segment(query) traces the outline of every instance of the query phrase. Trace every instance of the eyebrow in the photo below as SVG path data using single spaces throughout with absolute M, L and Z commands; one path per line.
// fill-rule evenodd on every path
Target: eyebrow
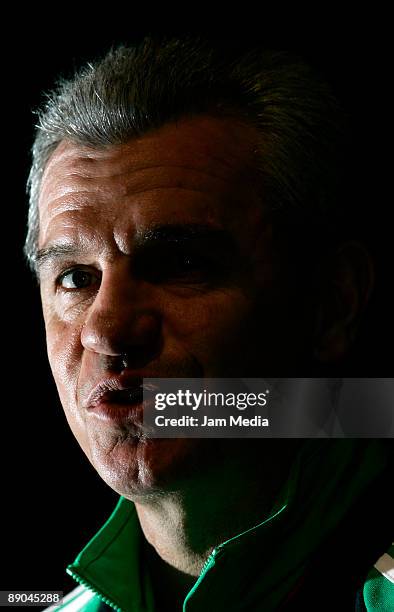
M 83 254 L 87 252 L 86 249 L 80 248 L 78 246 L 71 243 L 59 244 L 54 244 L 44 248 L 38 250 L 34 260 L 35 265 L 37 269 L 52 261 L 69 256 L 75 256 L 79 254 Z
M 192 244 L 201 245 L 223 251 L 224 250 L 230 252 L 236 250 L 236 244 L 232 235 L 226 230 L 211 225 L 195 224 L 173 224 L 158 226 L 148 229 L 136 234 L 135 249 L 143 248 L 145 244 L 165 243 L 186 244 L 184 245 Z
M 134 243 L 134 251 L 140 251 L 147 247 L 162 243 L 175 244 L 182 246 L 202 245 L 211 251 L 223 253 L 232 256 L 236 255 L 238 250 L 233 236 L 226 230 L 214 226 L 201 224 L 167 224 L 150 228 L 137 233 Z M 65 243 L 53 244 L 38 250 L 34 261 L 37 274 L 44 266 L 52 264 L 54 261 L 86 255 L 90 252 L 88 247 L 71 242 Z

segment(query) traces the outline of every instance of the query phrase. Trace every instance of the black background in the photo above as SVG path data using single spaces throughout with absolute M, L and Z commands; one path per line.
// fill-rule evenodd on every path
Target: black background
M 75 585 L 63 570 L 107 517 L 118 498 L 99 478 L 82 453 L 69 430 L 54 388 L 46 359 L 43 327 L 37 288 L 24 263 L 22 252 L 27 202 L 25 191 L 34 121 L 32 112 L 42 100 L 42 91 L 50 88 L 58 75 L 71 75 L 75 67 L 103 52 L 113 44 L 137 40 L 152 28 L 139 26 L 100 30 L 75 27 L 75 21 L 70 19 L 69 27 L 60 32 L 57 23 L 33 30 L 30 35 L 15 33 L 3 52 L 3 160 L 2 191 L 3 200 L 2 333 L 3 380 L 2 399 L 2 493 L 1 500 L 2 562 L 0 590 L 69 590 Z M 354 370 L 353 376 L 392 376 L 392 330 L 390 326 L 392 303 L 392 229 L 390 223 L 391 196 L 386 177 L 390 175 L 390 155 L 391 140 L 388 136 L 390 61 L 385 37 L 366 21 L 363 29 L 352 23 L 345 29 L 332 29 L 322 16 L 312 27 L 312 40 L 298 31 L 291 37 L 275 36 L 267 23 L 259 32 L 224 28 L 209 35 L 225 38 L 234 45 L 243 45 L 253 39 L 269 46 L 297 51 L 323 72 L 346 108 L 351 113 L 358 153 L 353 161 L 351 170 L 355 177 L 354 197 L 358 199 L 365 234 L 378 265 L 377 297 L 366 327 L 362 360 Z

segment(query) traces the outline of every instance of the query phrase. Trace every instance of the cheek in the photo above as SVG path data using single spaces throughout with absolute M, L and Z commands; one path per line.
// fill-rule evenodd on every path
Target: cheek
M 56 383 L 63 396 L 72 397 L 76 387 L 82 355 L 82 347 L 80 341 L 80 329 L 65 325 L 54 317 L 45 320 L 48 356 L 53 375 Z
M 204 295 L 180 302 L 174 301 L 167 306 L 167 326 L 170 336 L 174 338 L 176 342 L 182 346 L 182 350 L 192 355 L 202 365 L 205 376 L 214 376 L 220 374 L 220 368 L 227 372 L 230 363 L 234 366 L 237 357 L 242 349 L 242 345 L 245 340 L 245 328 L 250 322 L 253 317 L 252 312 L 252 304 L 241 291 L 229 290 Z
M 88 445 L 85 432 L 86 428 L 77 407 L 76 394 L 82 356 L 82 347 L 80 341 L 80 328 L 67 325 L 61 322 L 57 317 L 47 313 L 44 308 L 44 316 L 46 331 L 48 358 L 58 392 L 69 426 L 85 453 L 89 456 Z

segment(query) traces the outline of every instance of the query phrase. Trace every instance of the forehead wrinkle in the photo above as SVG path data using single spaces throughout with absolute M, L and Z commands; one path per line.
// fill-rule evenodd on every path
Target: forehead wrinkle
M 221 195 L 226 191 L 226 196 L 231 198 L 235 190 L 233 181 L 224 179 L 209 171 L 180 165 L 164 166 L 160 165 L 148 166 L 144 165 L 139 168 L 134 167 L 128 163 L 126 171 L 113 174 L 95 174 L 87 177 L 81 172 L 76 173 L 58 172 L 54 169 L 54 174 L 47 176 L 48 181 L 44 182 L 40 200 L 47 199 L 47 205 L 48 209 L 52 208 L 53 204 L 67 196 L 67 201 L 60 204 L 61 210 L 73 210 L 86 203 L 90 198 L 79 200 L 86 194 L 91 194 L 96 199 L 114 200 L 114 195 L 118 198 L 125 198 L 145 193 L 163 190 L 183 190 L 213 196 L 216 192 Z M 175 173 L 182 167 L 187 174 Z M 114 185 L 112 179 L 116 179 L 121 178 Z M 60 208 L 56 206 L 55 211 Z
M 64 195 L 60 195 L 50 200 L 49 204 L 45 212 L 47 212 L 50 218 L 51 218 L 63 212 L 69 212 L 78 211 L 83 209 L 86 210 L 93 207 L 90 196 L 89 198 L 83 197 L 84 198 L 79 197 L 81 193 L 88 193 L 86 192 L 79 192 L 76 194 L 67 194 L 67 197 L 65 199 Z
M 40 230 L 39 235 L 44 241 L 53 233 L 56 235 L 59 231 L 63 233 L 71 228 L 74 234 L 85 232 L 89 232 L 89 227 L 80 216 L 89 209 L 94 210 L 94 206 L 86 204 L 81 207 L 81 203 L 65 201 L 60 201 L 58 205 L 54 207 L 50 206 L 48 210 L 42 212 L 40 216 Z
M 50 168 L 45 171 L 41 185 L 40 193 L 38 203 L 41 214 L 43 207 L 43 201 L 46 200 L 46 208 L 50 209 L 55 202 L 62 200 L 64 204 L 69 204 L 71 208 L 79 201 L 75 198 L 78 198 L 83 194 L 90 193 L 91 191 L 88 186 L 84 187 L 83 176 L 62 171 L 61 174 L 55 167 L 53 173 L 50 173 Z
M 221 175 L 209 168 L 199 168 L 178 164 L 169 165 L 164 163 L 136 166 L 129 159 L 122 170 L 115 172 L 105 172 L 105 168 L 98 173 L 96 167 L 94 173 L 74 172 L 66 172 L 62 169 L 61 173 L 55 171 L 49 182 L 49 187 L 60 191 L 61 195 L 77 192 L 104 192 L 113 190 L 113 181 L 116 181 L 116 188 L 123 195 L 127 195 L 132 191 L 139 192 L 139 184 L 146 184 L 148 179 L 151 185 L 158 188 L 191 187 L 197 190 L 206 191 L 216 183 L 219 188 L 233 183 L 237 174 L 234 167 L 234 172 L 227 176 Z M 43 194 L 47 191 L 43 188 Z M 180 175 L 179 170 L 183 171 Z
M 104 199 L 100 200 L 95 194 L 93 199 L 91 193 L 87 190 L 74 193 L 68 193 L 66 199 L 62 194 L 50 200 L 46 209 L 39 207 L 42 214 L 46 213 L 48 217 L 47 224 L 52 221 L 55 217 L 64 213 L 84 213 L 90 210 L 96 215 L 99 211 L 101 206 L 105 207 L 106 214 L 105 215 L 106 219 L 116 219 L 122 216 L 125 211 L 124 205 L 128 205 L 131 211 L 147 204 L 157 204 L 155 200 L 151 201 L 149 197 L 146 201 L 138 199 L 120 203 L 122 199 L 120 195 L 112 198 L 113 203 L 119 201 L 119 204 L 113 208 L 113 215 L 109 215 L 108 204 L 109 202 Z M 137 190 L 130 188 L 125 195 L 125 197 L 152 193 L 153 195 L 161 191 L 165 193 L 174 191 L 192 195 L 197 194 L 204 194 L 204 200 L 200 202 L 204 207 L 211 199 L 213 203 L 217 201 L 217 195 L 212 193 L 209 189 L 198 188 L 198 186 L 191 187 L 175 186 L 162 186 L 154 187 L 150 185 L 145 188 Z M 159 203 L 165 205 L 167 198 L 162 198 Z M 111 196 L 115 195 L 111 190 Z M 231 194 L 225 196 L 231 198 Z M 107 194 L 101 192 L 102 196 Z M 171 202 L 172 197 L 168 198 Z
M 91 159 L 88 167 L 84 170 L 83 165 L 84 159 L 74 158 L 72 162 L 73 166 L 78 167 L 78 171 L 72 170 L 64 174 L 64 178 L 78 179 L 89 181 L 99 179 L 116 179 L 122 177 L 153 170 L 154 171 L 163 170 L 154 176 L 160 176 L 169 170 L 184 170 L 194 174 L 202 175 L 219 180 L 225 180 L 229 178 L 212 170 L 212 168 L 207 169 L 206 164 L 208 156 L 201 157 L 205 164 L 200 166 L 195 166 L 179 163 L 169 163 L 164 156 L 161 156 L 156 163 L 152 163 L 140 162 L 139 164 L 137 159 L 125 159 L 123 155 L 122 158 L 110 157 L 100 160 Z M 228 155 L 226 159 L 211 155 L 211 159 L 224 167 L 234 170 L 237 165 L 236 161 L 240 161 L 235 159 L 233 164 Z M 96 166 L 100 164 L 105 161 L 105 167 L 99 172 L 96 171 Z M 104 170 L 112 165 L 120 171 Z

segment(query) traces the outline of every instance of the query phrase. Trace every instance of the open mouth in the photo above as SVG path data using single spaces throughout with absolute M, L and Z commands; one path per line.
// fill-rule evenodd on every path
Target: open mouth
M 142 426 L 144 408 L 149 404 L 149 400 L 154 394 L 156 390 L 152 388 L 149 384 L 144 385 L 142 381 L 135 381 L 132 386 L 125 388 L 116 388 L 116 381 L 107 381 L 99 385 L 90 396 L 87 408 L 88 412 L 105 421 L 114 422 L 124 422 L 131 423 Z
M 133 389 L 127 389 L 107 392 L 103 398 L 104 401 L 116 404 L 125 405 L 131 405 L 135 404 L 142 403 L 144 394 L 144 389 L 142 385 L 138 387 Z
M 142 383 L 135 387 L 125 389 L 109 390 L 102 395 L 101 401 L 111 403 L 123 405 L 130 405 L 139 404 L 153 396 L 156 390 L 150 385 Z

